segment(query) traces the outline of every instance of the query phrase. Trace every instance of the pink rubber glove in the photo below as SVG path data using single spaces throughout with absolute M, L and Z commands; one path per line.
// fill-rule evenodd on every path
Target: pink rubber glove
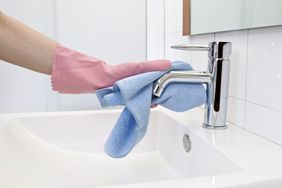
M 52 86 L 53 90 L 57 91 L 61 93 L 88 93 L 93 92 L 99 89 L 111 86 L 117 81 L 123 78 L 146 72 L 155 71 L 162 71 L 167 69 L 171 66 L 171 62 L 167 60 L 159 60 L 151 61 L 140 63 L 125 63 L 117 65 L 108 65 L 103 61 L 80 53 L 64 47 L 58 46 L 54 53 L 54 57 L 52 67 L 52 74 L 51 78 Z

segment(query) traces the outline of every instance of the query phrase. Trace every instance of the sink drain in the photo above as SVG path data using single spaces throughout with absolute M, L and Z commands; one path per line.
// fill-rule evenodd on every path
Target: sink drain
M 183 137 L 183 144 L 184 148 L 187 153 L 191 151 L 191 146 L 192 148 L 191 144 L 191 140 L 188 134 L 184 134 Z

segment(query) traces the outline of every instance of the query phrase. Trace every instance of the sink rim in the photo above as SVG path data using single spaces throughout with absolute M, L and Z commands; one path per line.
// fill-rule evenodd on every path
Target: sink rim
M 176 113 L 160 107 L 152 111 L 163 113 L 178 122 L 184 126 L 188 126 L 191 131 L 198 136 L 211 144 L 219 150 L 231 160 L 237 164 L 243 170 L 235 173 L 215 176 L 199 177 L 183 179 L 171 180 L 166 181 L 134 184 L 130 184 L 130 188 L 134 185 L 137 187 L 147 185 L 167 187 L 173 187 L 177 184 L 178 187 L 184 187 L 188 185 L 193 185 L 193 187 L 207 187 L 211 186 L 216 187 L 221 187 L 244 184 L 277 179 L 282 179 L 282 169 L 276 168 L 282 163 L 278 160 L 282 157 L 282 147 L 271 142 L 265 139 L 240 128 L 240 127 L 228 124 L 228 129 L 224 130 L 208 130 L 204 129 L 200 126 L 202 122 L 203 112 L 201 109 L 195 109 L 188 112 Z M 78 114 L 102 114 L 120 111 L 120 109 L 113 109 L 111 110 L 78 111 L 60 112 L 49 112 L 31 113 L 9 114 L 4 114 L 0 115 L 0 128 L 10 120 L 16 118 L 45 116 L 43 117 L 54 116 L 60 116 Z M 263 167 L 259 161 L 264 161 L 268 161 L 266 165 Z M 117 186 L 108 186 L 111 187 L 127 187 L 127 185 L 119 185 Z M 260 155 L 254 155 L 257 157 L 255 161 L 251 158 L 255 153 Z M 262 147 L 267 148 L 268 155 L 262 148 Z M 240 139 L 244 139 L 245 140 L 240 142 Z M 239 139 L 239 142 L 238 142 L 234 139 Z

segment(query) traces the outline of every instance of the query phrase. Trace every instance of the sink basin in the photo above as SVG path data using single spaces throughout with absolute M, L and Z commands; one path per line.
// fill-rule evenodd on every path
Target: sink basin
M 201 110 L 197 109 L 190 112 L 180 113 L 173 113 L 161 108 L 152 111 L 148 130 L 146 135 L 128 156 L 120 159 L 115 159 L 104 154 L 103 149 L 104 143 L 121 111 L 117 110 L 78 112 L 57 112 L 26 114 L 14 114 L 3 116 L 0 128 L 0 187 L 11 188 L 39 188 L 51 187 L 66 188 L 124 187 L 179 187 L 187 185 L 195 185 L 192 187 L 203 187 L 214 186 L 223 187 L 258 186 L 269 182 L 275 185 L 281 183 L 280 179 L 281 163 L 279 159 L 282 155 L 282 149 L 278 146 L 232 125 L 226 130 L 214 131 L 201 128 Z M 191 139 L 191 150 L 187 152 L 183 144 L 183 135 Z M 266 146 L 269 153 L 265 155 L 259 147 Z M 271 162 L 265 161 L 263 165 L 261 160 L 272 160 Z M 259 167 L 263 170 L 258 172 Z M 268 172 L 263 171 L 267 168 Z M 275 163 L 275 159 L 279 164 Z

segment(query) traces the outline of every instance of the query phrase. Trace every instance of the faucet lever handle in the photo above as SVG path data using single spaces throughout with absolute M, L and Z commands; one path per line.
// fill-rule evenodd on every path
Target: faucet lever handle
M 184 44 L 186 45 L 174 45 L 170 47 L 173 49 L 181 50 L 190 51 L 208 51 L 212 48 L 211 47 L 202 45 L 188 45 Z

